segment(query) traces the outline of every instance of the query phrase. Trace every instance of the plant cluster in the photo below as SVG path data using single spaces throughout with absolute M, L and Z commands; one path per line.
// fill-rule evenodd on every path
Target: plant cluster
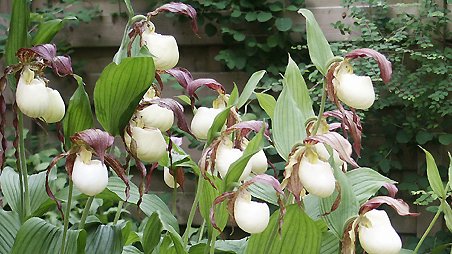
M 193 32 L 198 33 L 197 11 L 189 5 L 174 2 L 163 5 L 144 15 L 135 15 L 130 1 L 125 1 L 129 17 L 121 44 L 111 63 L 105 67 L 96 83 L 93 96 L 96 118 L 103 130 L 93 128 L 93 115 L 83 79 L 74 73 L 70 57 L 58 55 L 56 46 L 50 43 L 56 32 L 43 37 L 44 44 L 30 45 L 28 25 L 30 10 L 27 0 L 18 0 L 14 3 L 11 26 L 6 48 L 6 67 L 0 81 L 1 126 L 2 143 L 0 184 L 6 205 L 0 211 L 1 253 L 213 253 L 220 251 L 239 253 L 354 253 L 359 247 L 369 254 L 417 253 L 435 222 L 443 213 L 448 230 L 452 228 L 452 210 L 448 201 L 452 180 L 452 164 L 444 187 L 433 157 L 426 151 L 428 181 L 441 203 L 435 217 L 414 250 L 402 249 L 402 242 L 382 205 L 389 205 L 401 216 L 417 216 L 402 199 L 397 198 L 395 182 L 370 168 L 360 167 L 353 157 L 361 155 L 362 124 L 357 111 L 370 108 L 376 102 L 374 87 L 368 73 L 356 74 L 352 64 L 360 59 L 371 58 L 376 62 L 382 82 L 389 83 L 392 75 L 391 62 L 382 54 L 370 48 L 353 49 L 340 56 L 335 56 L 312 13 L 305 8 L 298 11 L 306 20 L 307 44 L 312 63 L 322 75 L 321 101 L 319 111 L 314 111 L 309 90 L 296 63 L 289 57 L 283 78 L 282 91 L 277 99 L 261 92 L 257 101 L 271 118 L 269 123 L 262 120 L 242 120 L 241 108 L 247 104 L 266 71 L 257 71 L 251 77 L 240 94 L 236 85 L 229 94 L 221 83 L 209 78 L 194 79 L 188 69 L 176 66 L 179 60 L 177 42 L 172 35 L 162 35 L 152 22 L 155 16 L 164 13 L 178 14 L 190 18 Z M 45 171 L 37 174 L 28 174 L 23 123 L 24 116 L 49 124 L 57 123 L 62 152 L 53 157 Z M 184 188 L 185 174 L 193 174 L 197 179 L 195 198 L 183 234 L 175 216 L 158 196 L 149 193 L 153 172 L 159 169 L 164 171 L 164 181 L 173 191 L 173 201 L 175 205 L 179 188 Z M 9 88 L 15 94 L 13 126 L 15 130 L 14 150 L 15 166 L 5 168 L 7 143 L 5 135 L 6 111 L 4 91 Z M 51 70 L 61 78 L 73 78 L 77 83 L 77 88 L 66 107 L 57 90 L 50 89 L 45 70 Z M 197 164 L 181 147 L 183 140 L 181 132 L 191 136 L 204 144 L 201 158 Z M 266 173 L 272 164 L 265 153 L 264 144 L 273 147 L 285 162 L 283 177 Z M 162 74 L 169 74 L 181 85 L 184 93 L 176 98 L 166 98 Z M 218 240 L 228 223 L 234 223 L 249 236 L 238 241 Z M 209 89 L 217 96 L 211 106 L 196 108 L 197 92 L 200 88 Z M 143 221 L 132 220 L 125 216 L 127 205 L 147 215 Z M 116 137 L 122 144 L 127 158 L 117 158 L 112 148 Z M 205 222 L 198 229 L 192 226 L 197 209 Z M 182 104 L 186 104 L 195 116 L 188 125 Z M 140 172 L 138 187 L 131 180 L 131 166 Z M 55 178 L 54 168 L 59 162 L 64 171 Z M 327 99 L 332 103 L 334 110 L 324 110 Z M 376 194 L 383 186 L 388 195 Z M 74 213 L 83 207 L 81 215 Z M 54 204 L 59 213 L 55 215 Z

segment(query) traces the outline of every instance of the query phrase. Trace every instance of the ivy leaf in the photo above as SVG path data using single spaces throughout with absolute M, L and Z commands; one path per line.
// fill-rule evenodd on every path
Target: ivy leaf
M 267 21 L 271 19 L 273 17 L 271 13 L 269 12 L 259 12 L 257 15 L 257 20 L 262 23 Z
M 291 29 L 292 25 L 293 24 L 292 19 L 284 17 L 282 18 L 280 18 L 276 19 L 275 24 L 276 28 L 280 31 L 283 32 L 285 32 Z
M 96 111 L 96 115 L 98 120 L 104 129 L 114 136 L 122 134 L 125 127 L 129 121 L 141 99 L 150 86 L 154 78 L 155 70 L 152 58 L 148 57 L 135 57 L 133 58 L 124 58 L 119 65 L 111 63 L 103 70 L 100 77 L 97 81 L 94 91 L 94 103 Z

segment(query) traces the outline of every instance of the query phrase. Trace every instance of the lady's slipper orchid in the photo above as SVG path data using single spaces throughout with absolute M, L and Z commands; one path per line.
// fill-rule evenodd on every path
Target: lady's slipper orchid
M 141 110 L 137 114 L 137 116 L 140 117 L 145 127 L 152 127 L 157 128 L 161 131 L 164 132 L 170 129 L 173 124 L 174 120 L 174 115 L 172 111 L 166 108 L 160 106 L 156 104 L 153 104 Z
M 198 108 L 192 120 L 191 125 L 191 130 L 192 132 L 195 136 L 196 137 L 201 140 L 206 140 L 208 132 L 212 125 L 215 119 L 215 117 L 224 109 L 201 107 L 199 108 Z
M 332 167 L 329 163 L 318 159 L 317 155 L 311 154 L 305 154 L 302 158 L 299 164 L 299 169 L 298 173 L 300 181 L 304 187 L 308 192 L 312 194 L 320 197 L 325 198 L 329 196 L 334 192 L 335 188 L 335 180 Z
M 167 185 L 169 187 L 175 189 L 173 188 L 178 188 L 180 186 L 179 183 L 175 182 L 174 177 L 174 176 L 170 174 L 169 169 L 170 168 L 164 167 L 164 181 Z
M 155 68 L 157 70 L 167 70 L 173 68 L 178 63 L 179 57 L 179 53 L 177 43 L 174 37 L 169 35 L 163 35 L 156 33 L 154 25 L 151 22 L 148 27 L 142 34 L 142 38 L 152 56 L 153 56 Z
M 21 111 L 26 115 L 33 118 L 38 118 L 43 116 L 47 112 L 49 103 L 49 93 L 46 86 L 45 82 L 41 79 L 34 76 L 34 72 L 26 67 L 21 74 L 20 78 L 18 82 L 16 93 L 16 101 L 17 105 Z
M 215 163 L 215 167 L 218 171 L 219 172 L 221 177 L 225 178 L 230 166 L 236 161 L 243 155 L 243 152 L 239 149 L 233 148 L 226 145 L 220 145 L 220 146 L 217 151 Z M 249 161 L 245 167 L 242 174 L 239 179 L 241 181 L 247 178 L 249 175 L 251 171 L 252 167 L 250 161 Z
M 327 149 L 323 143 L 318 143 L 314 145 L 314 148 L 317 154 L 319 159 L 324 161 L 327 162 L 328 162 L 331 156 L 330 155 Z M 336 150 L 332 149 L 332 155 L 334 160 L 335 166 L 336 164 L 339 168 L 340 167 L 344 164 L 344 161 L 341 160 L 339 156 L 339 154 Z M 351 155 L 351 150 L 350 153 Z
M 251 200 L 251 196 L 247 191 L 242 191 L 238 196 L 234 204 L 234 217 L 237 224 L 242 230 L 251 234 L 254 234 L 263 232 L 267 226 L 269 222 L 270 214 L 269 206 L 265 203 L 256 202 Z
M 251 163 L 251 169 L 253 173 L 258 174 L 264 174 L 267 170 L 268 165 L 267 162 L 267 158 L 263 150 L 261 150 L 255 154 L 250 158 L 249 163 L 250 165 Z
M 167 146 L 164 138 L 162 134 L 159 129 L 153 128 L 149 128 L 131 127 L 131 132 L 134 139 L 136 143 L 136 153 L 138 158 L 144 162 L 151 163 L 159 161 L 163 157 L 166 152 L 166 148 Z M 131 137 L 126 132 L 124 138 L 125 142 L 129 149 L 131 149 Z
M 374 209 L 365 213 L 362 218 L 359 224 L 359 240 L 362 247 L 367 253 L 372 254 L 396 254 L 400 252 L 402 246 L 401 239 L 392 226 L 388 216 L 386 212 L 382 210 L 378 210 Z
M 46 88 L 49 94 L 49 99 L 48 106 L 47 110 L 42 117 L 45 122 L 49 123 L 53 123 L 58 122 L 64 117 L 65 113 L 65 105 L 63 100 L 59 92 L 56 90 L 50 88 Z
M 103 191 L 106 187 L 108 183 L 108 171 L 106 165 L 100 161 L 91 159 L 91 153 L 88 157 L 77 155 L 73 167 L 72 176 L 72 180 L 77 189 L 81 192 L 87 195 L 92 196 L 96 195 Z

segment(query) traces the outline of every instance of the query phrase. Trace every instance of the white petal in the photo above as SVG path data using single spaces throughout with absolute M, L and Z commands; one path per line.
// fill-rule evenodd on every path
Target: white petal
M 338 81 L 335 88 L 338 99 L 347 105 L 356 109 L 368 109 L 374 103 L 375 99 L 375 94 L 371 79 L 367 76 L 358 76 L 354 74 L 350 74 L 346 73 L 339 76 Z
M 303 185 L 306 190 L 310 193 L 323 198 L 330 196 L 334 192 L 335 188 L 335 180 L 334 176 L 333 171 L 329 163 L 319 160 L 312 164 L 307 158 L 303 157 L 300 163 L 298 172 L 300 181 Z
M 24 114 L 30 117 L 35 118 L 41 117 L 47 111 L 49 102 L 49 94 L 45 85 L 44 81 L 37 79 L 32 79 L 30 83 L 25 82 L 25 77 L 20 77 L 16 91 L 16 101 L 19 108 Z
M 265 203 L 256 202 L 251 200 L 251 195 L 247 194 L 240 194 L 236 200 L 234 204 L 234 217 L 237 224 L 242 230 L 251 234 L 260 233 L 264 231 L 267 226 L 269 222 L 270 213 L 268 205 Z
M 177 43 L 174 37 L 169 35 L 163 35 L 147 30 L 142 34 L 142 38 L 153 57 L 156 70 L 167 70 L 173 68 L 178 63 L 179 57 L 179 53 Z
M 230 166 L 236 161 L 244 154 L 241 150 L 235 148 L 221 147 L 217 150 L 217 153 L 215 163 L 215 167 L 220 174 L 221 178 L 225 178 Z M 248 162 L 244 169 L 244 170 L 239 180 L 241 181 L 247 178 L 249 175 L 251 171 L 251 164 L 252 163 Z
M 402 245 L 401 239 L 394 229 L 391 224 L 388 216 L 385 211 L 381 210 L 376 210 L 375 209 L 364 214 L 363 222 L 359 224 L 359 237 L 360 243 L 363 248 L 367 253 L 372 254 L 396 254 L 400 252 Z
M 263 150 L 260 150 L 260 151 L 251 157 L 249 163 L 251 163 L 252 171 L 253 172 L 256 174 L 264 174 L 267 170 L 268 166 L 267 162 L 267 158 Z
M 164 181 L 167 185 L 168 187 L 173 188 L 178 188 L 180 185 L 174 181 L 174 179 L 173 175 L 170 174 L 169 169 L 170 168 L 164 167 Z
M 74 164 L 72 175 L 72 180 L 77 189 L 81 192 L 89 196 L 93 196 L 103 191 L 106 187 L 108 183 L 108 174 L 107 167 L 98 160 L 91 160 L 90 164 L 85 164 L 78 155 Z
M 49 94 L 49 101 L 47 110 L 42 117 L 47 123 L 54 123 L 59 121 L 64 117 L 65 113 L 65 105 L 63 100 L 59 92 L 56 90 L 50 88 L 46 88 Z
M 328 162 L 330 157 L 330 155 L 328 151 L 323 143 L 318 143 L 314 145 L 314 148 L 316 152 L 320 159 L 326 162 Z M 341 166 L 344 162 L 341 160 L 337 151 L 333 149 L 333 158 L 336 165 Z M 351 155 L 351 152 L 350 153 Z
M 207 139 L 207 136 L 208 132 L 212 125 L 216 116 L 223 110 L 221 109 L 209 108 L 203 107 L 201 107 L 197 109 L 196 113 L 193 118 L 191 124 L 191 130 L 194 135 L 199 139 L 203 140 Z
M 165 155 L 167 146 L 163 136 L 159 129 L 153 128 L 147 128 L 131 127 L 132 135 L 136 143 L 137 154 L 138 158 L 144 162 L 150 163 L 157 162 Z M 125 139 L 126 145 L 130 148 L 131 139 L 129 135 L 125 133 Z
M 166 108 L 161 107 L 156 104 L 153 104 L 141 110 L 136 115 L 141 118 L 145 127 L 152 127 L 157 128 L 161 131 L 164 132 L 170 129 L 173 124 L 174 120 L 174 115 L 172 111 Z

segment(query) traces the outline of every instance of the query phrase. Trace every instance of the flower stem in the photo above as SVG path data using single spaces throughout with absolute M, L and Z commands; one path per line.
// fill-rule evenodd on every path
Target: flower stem
M 18 120 L 19 142 L 19 154 L 20 166 L 21 174 L 23 178 L 24 196 L 24 213 L 25 217 L 28 217 L 30 212 L 30 205 L 28 179 L 28 173 L 26 160 L 25 149 L 25 140 L 23 130 L 23 114 L 19 110 L 18 115 Z
M 85 224 L 86 219 L 88 215 L 91 205 L 94 199 L 94 196 L 90 196 L 88 199 L 84 209 L 82 215 L 79 225 L 78 229 L 83 229 Z
M 124 202 L 125 201 L 120 200 L 118 203 L 117 210 L 114 218 L 113 225 L 116 225 L 120 217 L 120 216 Z
M 175 217 L 177 217 L 177 183 L 175 175 L 174 177 L 174 185 L 175 185 L 173 189 L 172 196 L 172 212 Z
M 64 228 L 62 240 L 61 254 L 63 254 L 65 253 L 65 249 L 66 237 L 69 224 L 69 219 L 71 207 L 72 197 L 73 187 L 73 183 L 71 179 L 69 179 L 69 186 L 68 199 L 65 212 L 64 221 Z
M 438 208 L 438 210 L 435 215 L 428 227 L 422 236 L 420 240 L 416 246 L 416 247 L 413 252 L 414 254 L 418 253 L 419 250 L 423 242 L 429 233 L 439 217 L 442 211 L 441 206 L 441 204 Z
M 200 242 L 202 240 L 204 229 L 206 224 L 206 220 L 203 220 L 203 222 L 199 230 L 198 242 Z
M 188 242 L 188 235 L 189 237 L 191 227 L 194 217 L 197 207 L 199 200 L 200 194 L 202 191 L 202 178 L 200 175 L 198 178 L 197 189 L 193 203 L 189 214 L 185 232 L 184 233 L 184 238 L 183 240 L 184 246 L 187 246 Z
M 317 132 L 319 128 L 322 117 L 324 112 L 326 101 L 327 94 L 326 91 L 326 82 L 324 78 L 322 90 L 322 94 L 320 108 L 318 115 L 317 120 L 315 124 L 312 132 L 311 135 L 314 136 Z

